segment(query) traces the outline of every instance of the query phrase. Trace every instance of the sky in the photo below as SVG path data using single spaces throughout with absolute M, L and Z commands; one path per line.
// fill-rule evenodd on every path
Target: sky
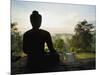
M 80 21 L 83 21 L 85 18 L 88 22 L 89 23 L 93 23 L 91 24 L 96 25 L 96 6 L 94 5 L 80 5 L 74 4 L 58 3 L 54 3 L 40 2 L 28 1 L 12 0 L 11 11 L 11 23 L 16 22 L 18 23 L 18 26 L 17 26 L 20 32 L 21 31 L 23 33 L 32 28 L 30 21 L 30 14 L 31 14 L 33 10 L 37 10 L 42 16 L 42 21 L 41 26 L 40 28 L 48 31 L 52 34 L 59 33 L 64 33 L 73 34 L 74 32 L 74 28 L 76 24 Z

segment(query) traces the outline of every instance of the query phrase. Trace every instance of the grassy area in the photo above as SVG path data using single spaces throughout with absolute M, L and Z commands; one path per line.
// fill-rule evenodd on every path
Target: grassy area
M 96 58 L 96 54 L 94 53 L 77 53 L 76 56 L 77 59 L 87 59 L 92 58 Z

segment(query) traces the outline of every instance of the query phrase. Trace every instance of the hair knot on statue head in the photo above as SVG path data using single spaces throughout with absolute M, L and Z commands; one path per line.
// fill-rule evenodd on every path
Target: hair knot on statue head
M 38 11 L 35 10 L 35 12 L 34 10 L 30 16 L 30 19 L 33 29 L 39 29 L 40 25 L 41 25 L 42 17 L 38 12 Z
M 32 14 L 37 15 L 39 15 L 38 10 L 37 12 L 36 10 L 32 12 Z

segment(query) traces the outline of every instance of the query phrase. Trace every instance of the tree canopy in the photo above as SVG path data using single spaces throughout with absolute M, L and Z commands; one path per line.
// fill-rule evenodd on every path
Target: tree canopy
M 11 51 L 13 55 L 18 55 L 19 52 L 20 54 L 22 50 L 22 46 L 23 42 L 22 44 L 23 40 L 22 42 L 22 36 L 20 32 L 17 27 L 17 23 L 15 22 L 13 23 L 11 23 Z
M 71 40 L 70 41 L 70 45 L 73 52 L 73 50 L 82 51 L 87 51 L 85 52 L 91 51 L 92 47 L 93 39 L 94 41 L 93 34 L 92 33 L 94 28 L 93 24 L 89 24 L 86 20 L 84 20 L 80 22 L 75 26 L 75 36 L 74 34 Z

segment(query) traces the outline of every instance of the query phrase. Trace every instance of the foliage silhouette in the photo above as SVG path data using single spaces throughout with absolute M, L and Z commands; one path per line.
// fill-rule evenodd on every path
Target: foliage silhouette
M 17 27 L 17 23 L 15 22 L 13 23 L 11 23 L 11 54 L 12 58 L 11 56 L 12 62 L 15 61 L 19 60 L 17 59 L 20 58 L 20 56 L 19 56 L 22 51 L 22 46 L 23 42 L 22 39 L 23 41 L 22 37 L 22 33 L 21 35 Z
M 91 52 L 92 48 L 92 43 L 94 43 L 93 40 L 94 40 L 92 32 L 95 32 L 93 31 L 94 27 L 93 24 L 87 24 L 89 23 L 85 20 L 83 20 L 83 21 L 77 24 L 75 28 L 75 36 L 74 34 L 71 40 L 70 39 L 70 44 L 72 51 L 78 50 L 77 51 L 77 52 L 80 51 L 87 52 Z

